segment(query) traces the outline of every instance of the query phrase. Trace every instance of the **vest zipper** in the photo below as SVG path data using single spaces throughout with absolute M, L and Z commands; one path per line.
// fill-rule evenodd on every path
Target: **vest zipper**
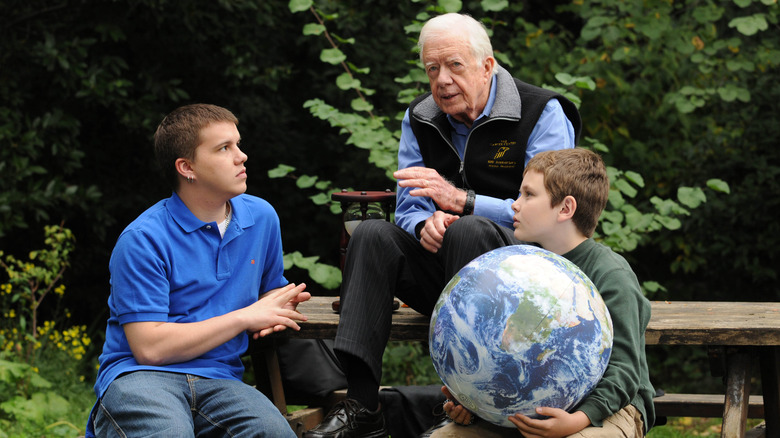
M 474 131 L 492 121 L 497 120 L 503 120 L 514 121 L 519 119 L 504 117 L 498 117 L 492 118 L 488 117 L 484 122 L 475 127 L 470 130 L 465 143 L 463 157 L 461 158 L 458 154 L 457 150 L 450 139 L 440 130 L 439 126 L 429 121 L 418 118 L 417 120 L 421 123 L 434 127 L 440 135 L 450 147 L 453 152 L 458 158 L 460 163 L 458 172 L 464 183 L 465 188 L 470 188 L 465 173 L 465 160 L 470 138 Z

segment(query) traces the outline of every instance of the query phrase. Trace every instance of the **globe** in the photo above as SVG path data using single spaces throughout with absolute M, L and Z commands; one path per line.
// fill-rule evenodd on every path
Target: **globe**
M 608 363 L 612 348 L 612 323 L 607 307 L 590 279 L 576 266 L 566 259 L 551 252 L 531 245 L 514 245 L 493 250 L 475 259 L 460 270 L 445 287 L 436 304 L 431 319 L 429 335 L 429 347 L 435 370 L 452 394 L 463 406 L 483 419 L 499 426 L 514 427 L 507 417 L 519 413 L 538 419 L 535 407 L 554 407 L 569 411 L 587 396 L 600 380 Z

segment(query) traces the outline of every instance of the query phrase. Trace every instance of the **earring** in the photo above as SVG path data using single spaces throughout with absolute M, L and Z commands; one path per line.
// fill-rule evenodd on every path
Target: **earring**
M 193 180 L 192 176 L 188 176 L 187 178 L 187 182 L 190 183 L 194 182 L 193 181 Z

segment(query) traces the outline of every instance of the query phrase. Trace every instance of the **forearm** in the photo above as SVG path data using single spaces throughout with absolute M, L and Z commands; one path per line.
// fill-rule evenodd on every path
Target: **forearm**
M 140 364 L 161 366 L 173 363 L 183 362 L 194 359 L 223 344 L 246 330 L 248 325 L 244 320 L 241 309 L 202 321 L 187 323 L 138 322 L 125 324 L 124 328 L 127 338 L 136 361 Z

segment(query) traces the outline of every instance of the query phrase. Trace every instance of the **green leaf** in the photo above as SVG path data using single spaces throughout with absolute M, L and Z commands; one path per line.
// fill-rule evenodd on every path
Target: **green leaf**
M 702 203 L 706 202 L 706 196 L 701 188 L 695 187 L 679 187 L 677 193 L 678 199 L 682 204 L 687 206 L 690 208 L 696 208 Z
M 309 9 L 313 4 L 313 0 L 290 0 L 288 4 L 289 9 L 293 13 L 305 11 Z
M 346 55 L 337 48 L 332 48 L 330 49 L 323 49 L 320 55 L 320 60 L 326 63 L 334 65 L 340 64 L 342 62 L 346 59 Z
M 461 0 L 438 0 L 438 5 L 443 8 L 446 13 L 454 12 L 458 12 L 462 9 L 462 4 Z
M 303 35 L 318 35 L 322 34 L 326 30 L 325 26 L 318 23 L 309 23 L 304 26 L 303 31 Z
M 678 230 L 681 226 L 681 221 L 678 219 L 672 217 L 656 215 L 655 220 L 662 224 L 666 228 L 670 230 Z
M 766 20 L 765 14 L 755 14 L 751 16 L 734 18 L 729 22 L 728 26 L 731 28 L 735 28 L 741 33 L 748 36 L 753 35 L 760 31 L 768 30 L 768 24 Z
M 602 224 L 602 228 L 603 232 L 607 235 L 610 235 L 615 234 L 620 231 L 622 227 L 620 224 L 616 224 L 611 222 L 603 222 Z
M 639 173 L 632 171 L 627 171 L 624 173 L 624 177 L 632 183 L 639 187 L 644 187 L 644 182 L 643 178 Z
M 749 7 L 752 2 L 752 0 L 733 0 L 736 5 L 742 8 Z
M 727 182 L 719 179 L 711 179 L 706 182 L 707 187 L 715 191 L 723 193 L 730 194 L 730 188 Z
M 268 178 L 278 178 L 286 176 L 290 173 L 296 170 L 296 168 L 285 164 L 279 164 L 276 168 L 268 170 Z
M 359 98 L 355 98 L 351 103 L 351 108 L 356 111 L 364 111 L 369 112 L 373 110 L 373 105 L 370 104 L 370 103 L 363 99 Z
M 642 282 L 642 287 L 645 291 L 649 292 L 653 292 L 664 291 L 667 289 L 664 286 L 659 283 L 655 281 L 644 281 L 646 282 Z
M 320 193 L 309 197 L 315 205 L 325 205 L 329 203 L 330 202 L 330 198 L 327 194 L 323 193 Z
M 509 6 L 509 2 L 506 0 L 482 0 L 481 3 L 482 9 L 487 12 L 497 12 L 501 11 L 505 9 Z
M 359 88 L 361 84 L 360 80 L 354 78 L 348 73 L 345 72 L 337 77 L 336 82 L 337 86 L 342 90 L 346 90 L 355 89 Z
M 614 184 L 616 188 L 620 190 L 622 193 L 631 198 L 635 197 L 638 191 L 633 187 L 626 181 L 621 179 L 622 180 L 616 180 Z
M 296 179 L 296 186 L 303 189 L 304 188 L 308 188 L 314 185 L 318 179 L 318 177 L 316 176 L 303 175 Z

